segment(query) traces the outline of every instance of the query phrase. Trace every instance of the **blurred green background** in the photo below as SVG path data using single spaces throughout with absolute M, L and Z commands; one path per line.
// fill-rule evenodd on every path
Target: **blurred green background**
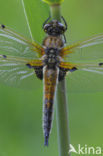
M 24 90 L 17 88 L 13 88 L 0 84 L 0 156 L 31 156 L 38 155 L 47 156 L 57 156 L 58 154 L 56 118 L 54 112 L 54 119 L 52 131 L 50 138 L 50 144 L 48 148 L 43 146 L 44 142 L 42 127 L 42 90 L 42 86 L 37 90 Z M 92 146 L 99 146 L 103 147 L 103 92 L 83 93 L 72 93 L 68 92 L 69 115 L 70 135 L 71 144 L 77 149 L 77 144 Z M 80 40 L 92 35 L 103 32 L 103 0 L 96 1 L 98 0 L 65 0 L 62 6 L 62 13 L 66 20 L 68 24 L 68 30 L 66 34 L 67 40 L 71 42 Z M 0 0 L 0 23 L 7 25 L 12 28 L 16 31 L 28 37 L 30 37 L 28 29 L 20 0 Z M 34 19 L 33 23 L 35 23 L 32 27 L 32 31 L 35 36 L 35 40 L 41 42 L 44 34 L 41 28 L 43 21 L 48 17 L 49 11 L 48 6 L 38 0 L 34 0 L 35 4 L 33 12 L 34 12 Z M 71 154 L 74 156 L 77 154 Z

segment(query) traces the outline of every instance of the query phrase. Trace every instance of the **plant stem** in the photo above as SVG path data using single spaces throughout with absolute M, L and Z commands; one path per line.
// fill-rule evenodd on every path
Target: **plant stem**
M 68 122 L 69 124 L 68 119 L 68 108 L 66 94 L 66 89 L 65 80 L 61 81 L 63 82 L 59 82 L 57 90 L 57 101 L 56 105 L 57 119 L 57 130 L 58 134 L 59 150 L 60 156 L 71 156 L 68 154 L 70 142 L 69 141 L 69 129 Z
M 60 21 L 61 20 L 60 16 L 61 18 L 61 12 L 60 5 L 52 5 L 50 8 L 51 14 L 51 18 L 56 19 Z
M 57 122 L 57 126 L 58 140 L 59 152 L 59 156 L 70 156 L 70 153 L 68 153 L 70 144 L 69 139 L 69 131 L 68 112 L 68 108 L 66 95 L 66 91 L 65 80 L 64 80 L 60 82 L 59 81 L 57 88 L 57 97 L 56 110 Z M 51 15 L 52 19 L 56 19 L 60 21 L 61 19 L 61 12 L 60 5 L 54 5 L 50 7 L 51 11 Z

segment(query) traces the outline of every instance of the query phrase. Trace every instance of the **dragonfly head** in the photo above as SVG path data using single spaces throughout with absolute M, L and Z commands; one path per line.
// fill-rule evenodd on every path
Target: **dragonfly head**
M 43 30 L 44 28 L 44 32 L 45 32 L 49 35 L 54 36 L 58 36 L 64 34 L 64 33 L 66 30 L 64 25 L 58 21 L 56 20 L 52 20 L 52 21 L 44 25 Z

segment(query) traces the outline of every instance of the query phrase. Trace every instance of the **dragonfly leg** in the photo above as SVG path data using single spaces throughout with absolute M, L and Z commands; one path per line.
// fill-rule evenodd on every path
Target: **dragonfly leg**
M 49 16 L 44 22 L 42 26 L 43 29 L 46 23 L 47 25 L 47 22 L 50 20 L 51 16 L 49 14 Z
M 66 31 L 68 27 L 66 21 L 62 15 L 61 18 L 63 21 L 65 25 L 65 29 Z
M 67 30 L 68 27 L 66 21 L 62 15 L 61 18 L 63 21 L 65 26 L 65 30 Z M 66 43 L 66 39 L 65 35 L 63 35 L 65 43 Z
M 65 35 L 63 35 L 64 39 L 65 44 L 66 43 L 66 39 Z

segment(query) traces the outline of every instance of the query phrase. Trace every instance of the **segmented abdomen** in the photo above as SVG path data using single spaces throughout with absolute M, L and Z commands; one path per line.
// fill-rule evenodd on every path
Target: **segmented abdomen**
M 44 76 L 44 108 L 43 112 L 44 110 L 43 114 L 44 112 L 43 116 L 44 114 L 43 119 L 43 125 L 44 133 L 45 143 L 43 143 L 47 146 L 48 145 L 48 141 L 51 128 L 52 121 L 53 109 L 54 97 L 57 83 L 58 75 L 58 69 L 47 69 L 47 67 L 45 67 L 44 70 L 43 74 L 44 74 L 43 78 Z

